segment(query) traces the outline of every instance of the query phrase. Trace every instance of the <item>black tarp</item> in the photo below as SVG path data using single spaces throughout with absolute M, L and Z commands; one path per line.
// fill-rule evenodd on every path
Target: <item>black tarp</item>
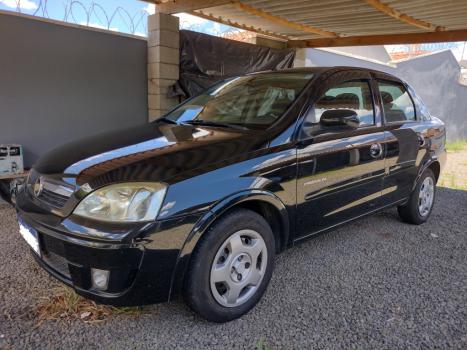
M 292 68 L 296 51 L 288 49 L 275 49 L 226 39 L 196 32 L 181 30 L 180 35 L 180 77 L 178 86 L 174 88 L 172 95 L 182 95 L 189 97 L 196 95 L 215 83 L 228 77 L 259 71 Z

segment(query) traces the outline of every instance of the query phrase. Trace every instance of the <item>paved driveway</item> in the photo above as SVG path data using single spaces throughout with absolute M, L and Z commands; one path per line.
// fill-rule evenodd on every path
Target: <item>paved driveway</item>
M 361 220 L 329 233 L 321 235 L 289 250 L 277 257 L 275 273 L 265 296 L 253 311 L 239 320 L 220 325 L 205 322 L 194 314 L 181 301 L 147 307 L 150 312 L 135 318 L 120 314 L 98 325 L 86 324 L 79 320 L 62 322 L 48 321 L 34 330 L 35 321 L 31 311 L 40 296 L 45 295 L 56 282 L 37 266 L 28 254 L 26 245 L 19 237 L 13 211 L 5 206 L 0 208 L 0 348 L 122 349 L 139 348 L 211 348 L 220 349 L 241 348 L 254 349 L 261 339 L 273 349 L 317 349 L 356 348 L 360 349 L 445 348 L 467 349 L 467 191 L 440 189 L 433 214 L 429 222 L 421 226 L 413 226 L 401 223 L 394 209 Z

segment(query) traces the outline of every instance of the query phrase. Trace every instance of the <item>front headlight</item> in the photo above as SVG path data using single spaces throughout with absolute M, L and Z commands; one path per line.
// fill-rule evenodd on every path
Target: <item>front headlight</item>
M 163 184 L 159 183 L 122 183 L 104 187 L 93 192 L 86 196 L 79 204 L 74 211 L 75 215 L 103 221 L 120 222 L 128 222 L 151 221 L 157 217 L 164 198 L 167 187 Z

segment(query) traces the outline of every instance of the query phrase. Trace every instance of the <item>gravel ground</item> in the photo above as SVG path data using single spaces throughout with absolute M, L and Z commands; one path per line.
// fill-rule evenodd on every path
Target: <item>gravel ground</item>
M 26 245 L 19 236 L 14 211 L 6 206 L 0 206 L 0 348 L 120 349 L 139 348 L 177 348 L 254 349 L 260 340 L 274 349 L 357 349 L 448 348 L 467 349 L 467 191 L 438 189 L 438 197 L 434 212 L 428 223 L 421 226 L 413 226 L 401 223 L 393 209 L 358 221 L 300 244 L 277 257 L 275 273 L 265 296 L 252 312 L 238 320 L 220 325 L 206 322 L 193 313 L 180 301 L 147 307 L 148 312 L 136 318 L 125 315 L 118 315 L 98 325 L 90 325 L 80 321 L 47 321 L 37 328 L 31 311 L 40 296 L 44 296 L 56 282 L 37 266 L 29 255 Z

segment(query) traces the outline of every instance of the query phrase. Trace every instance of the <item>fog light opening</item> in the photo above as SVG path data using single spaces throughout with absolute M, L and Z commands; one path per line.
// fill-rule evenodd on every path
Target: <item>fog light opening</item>
M 109 279 L 110 271 L 93 268 L 91 268 L 91 274 L 92 284 L 93 288 L 104 291 L 108 288 Z

